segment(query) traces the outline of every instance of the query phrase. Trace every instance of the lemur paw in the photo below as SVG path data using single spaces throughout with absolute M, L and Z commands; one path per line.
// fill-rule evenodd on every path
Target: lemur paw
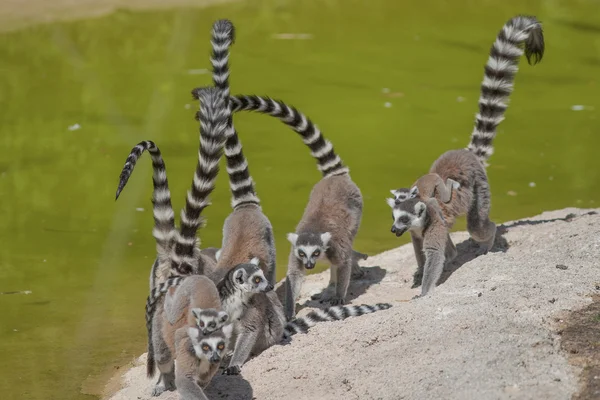
M 335 296 L 329 300 L 329 304 L 332 306 L 344 305 L 346 303 L 345 299 L 337 296 Z
M 166 389 L 165 387 L 161 385 L 161 386 L 158 385 L 154 387 L 151 393 L 151 396 L 156 397 L 160 396 Z
M 238 366 L 230 366 L 224 370 L 223 374 L 230 375 L 239 375 L 241 372 L 241 368 Z

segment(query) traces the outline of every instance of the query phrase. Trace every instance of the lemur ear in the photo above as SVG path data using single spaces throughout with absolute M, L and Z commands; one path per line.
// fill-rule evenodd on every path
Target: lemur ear
M 410 190 L 408 196 L 409 198 L 413 198 L 417 196 L 419 193 L 418 188 L 417 186 L 413 186 Z
M 287 236 L 288 241 L 293 245 L 291 246 L 295 246 L 298 238 L 298 235 L 295 233 L 288 233 Z
M 259 264 L 259 259 L 256 257 L 255 257 L 250 260 L 250 264 L 252 264 L 256 266 L 260 265 Z
M 420 218 L 421 218 L 426 210 L 426 204 L 422 202 L 418 202 L 415 206 L 414 211 L 415 209 L 415 213 L 419 219 Z
M 331 237 L 331 233 L 330 232 L 326 232 L 321 234 L 321 239 L 323 243 L 323 246 L 327 246 L 329 241 L 330 241 Z
M 245 276 L 246 274 L 244 269 L 242 268 L 241 268 L 234 272 L 234 281 L 239 284 L 243 284 L 245 280 Z
M 229 317 L 228 313 L 224 311 L 220 311 L 218 314 L 218 320 L 222 323 L 226 322 L 229 318 Z
M 222 249 L 219 249 L 215 254 L 215 259 L 218 261 L 221 255 Z
M 394 196 L 398 196 L 399 192 L 397 189 L 393 189 L 395 190 L 390 190 L 390 193 Z
M 395 205 L 396 201 L 395 199 L 390 198 L 386 198 L 386 203 L 393 209 Z

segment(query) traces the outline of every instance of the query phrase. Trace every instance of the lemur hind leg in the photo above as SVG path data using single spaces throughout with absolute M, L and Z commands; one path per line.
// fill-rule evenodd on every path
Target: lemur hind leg
M 456 247 L 453 242 L 449 234 L 447 236 L 445 251 L 445 263 L 448 264 L 452 262 L 456 257 L 458 253 Z
M 467 229 L 473 239 L 481 245 L 484 255 L 493 247 L 496 233 L 496 224 L 489 219 L 489 215 L 491 206 L 490 195 L 490 189 L 486 178 L 484 177 L 474 185 L 473 201 L 467 215 Z
M 365 272 L 360 266 L 358 262 L 360 261 L 358 260 L 366 260 L 368 257 L 368 255 L 363 253 L 358 252 L 354 250 L 353 249 L 352 262 L 352 272 L 351 279 L 356 280 L 364 277 L 366 273 Z

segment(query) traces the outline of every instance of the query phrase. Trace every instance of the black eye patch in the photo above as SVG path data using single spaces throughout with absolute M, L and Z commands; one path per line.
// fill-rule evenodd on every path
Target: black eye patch
M 398 219 L 399 221 L 400 222 L 404 224 L 408 224 L 410 222 L 410 218 L 408 216 L 404 215 L 402 216 Z

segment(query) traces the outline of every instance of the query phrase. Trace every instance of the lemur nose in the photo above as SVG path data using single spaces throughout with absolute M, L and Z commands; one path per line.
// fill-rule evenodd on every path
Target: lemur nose
M 396 229 L 395 226 L 392 226 L 391 231 L 391 233 L 396 233 Z

